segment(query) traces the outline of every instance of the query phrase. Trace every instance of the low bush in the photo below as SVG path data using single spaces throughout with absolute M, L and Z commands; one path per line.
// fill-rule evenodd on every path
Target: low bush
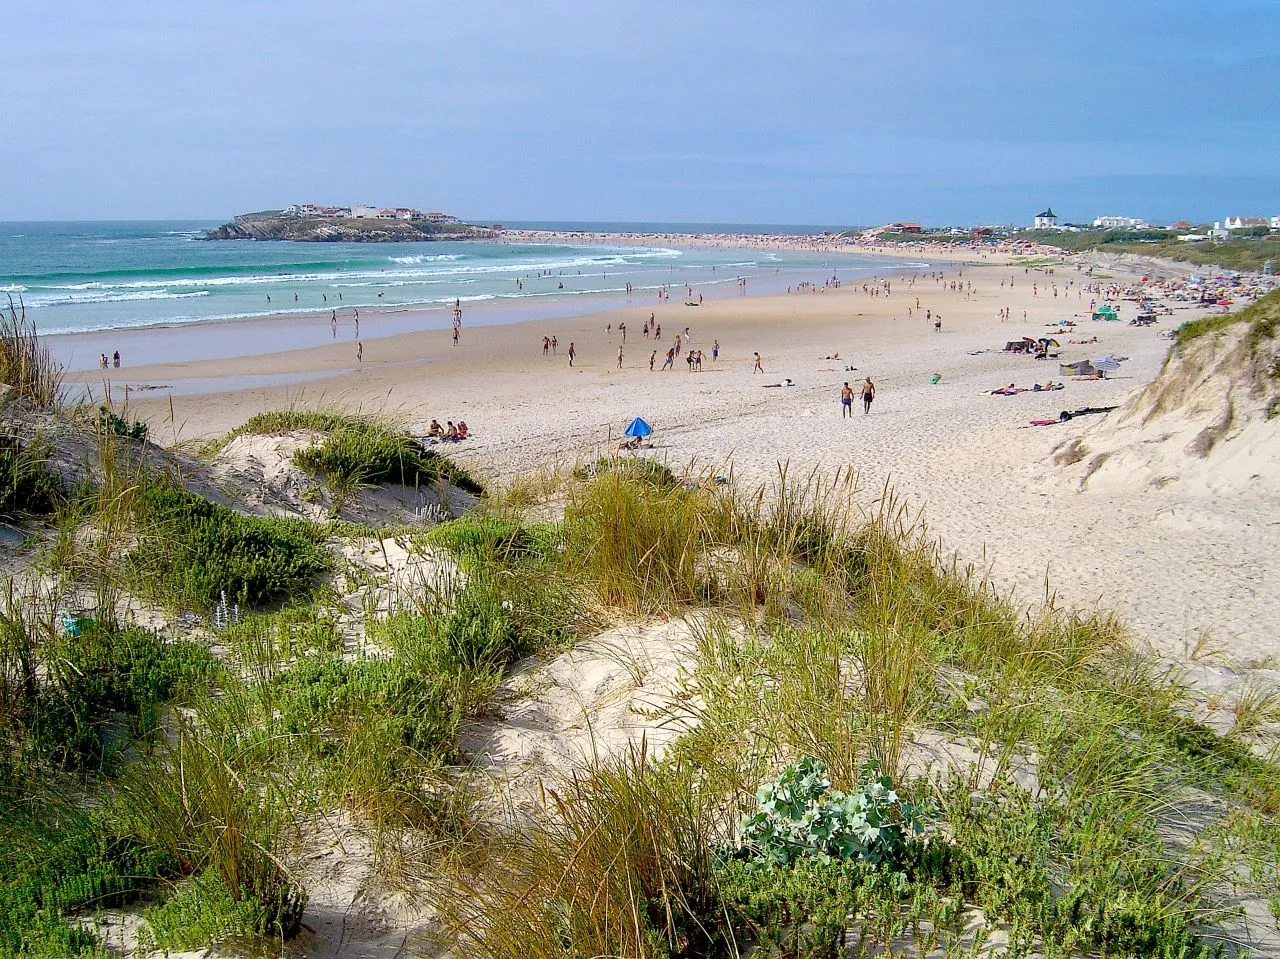
M 29 780 L 19 789 L 0 788 L 0 800 L 6 813 L 0 819 L 0 930 L 0 957 L 106 956 L 92 934 L 68 922 L 66 917 L 83 908 L 117 907 L 133 901 L 147 888 L 152 878 L 173 866 L 167 859 L 117 831 L 106 816 L 60 794 L 33 787 Z
M 120 437 L 136 440 L 146 440 L 148 433 L 148 426 L 145 422 L 138 420 L 130 422 L 105 406 L 99 408 L 97 421 L 100 428 Z
M 270 762 L 280 745 L 262 728 L 273 720 L 243 709 L 244 701 L 232 694 L 216 701 L 204 700 L 192 717 L 176 716 L 176 736 L 128 768 L 118 783 L 112 809 L 125 832 L 172 862 L 176 875 L 214 874 L 234 901 L 249 903 L 244 914 L 252 916 L 255 934 L 277 941 L 297 934 L 307 897 L 282 861 L 292 829 L 293 804 L 300 794 L 299 769 Z
M 145 924 L 138 941 L 148 949 L 179 950 L 196 950 L 227 942 L 249 943 L 265 938 L 275 938 L 277 931 L 268 906 L 248 896 L 232 894 L 214 870 L 206 870 L 181 882 L 164 902 L 144 909 Z
M 447 548 L 465 570 L 494 565 L 509 568 L 529 560 L 553 558 L 559 545 L 560 529 L 559 524 L 539 524 L 527 526 L 517 520 L 491 514 L 469 514 L 433 527 L 427 535 L 426 542 Z
M 902 799 L 874 761 L 863 765 L 858 786 L 848 794 L 831 788 L 824 763 L 807 756 L 798 763 L 785 768 L 775 782 L 762 785 L 756 795 L 760 808 L 743 819 L 732 855 L 738 858 L 776 865 L 788 865 L 802 858 L 821 862 L 840 860 L 901 867 L 909 844 L 921 836 L 930 817 L 925 807 Z
M 61 500 L 63 492 L 61 482 L 45 465 L 45 455 L 38 443 L 28 443 L 24 446 L 15 436 L 0 435 L 0 517 L 12 518 L 22 514 L 44 515 L 53 512 Z
M 616 456 L 599 458 L 596 462 L 580 467 L 573 472 L 576 479 L 590 479 L 603 474 L 614 474 L 651 485 L 661 489 L 673 489 L 681 485 L 681 480 L 664 464 L 652 459 L 641 457 Z
M 171 604 L 189 603 L 203 610 L 211 610 L 224 594 L 230 601 L 253 607 L 309 596 L 318 577 L 332 568 L 332 557 L 320 543 L 320 531 L 303 521 L 245 516 L 181 489 L 155 485 L 139 491 L 133 503 L 140 530 L 137 544 L 124 559 L 140 587 L 151 595 Z
M 410 434 L 374 424 L 367 424 L 360 429 L 344 428 L 332 430 L 319 445 L 299 450 L 294 457 L 294 463 L 300 468 L 323 477 L 331 488 L 350 488 L 364 484 L 391 484 L 417 488 L 443 482 L 478 496 L 484 488 L 463 469 L 435 450 L 425 449 Z
M 207 683 L 215 670 L 215 662 L 204 647 L 188 642 L 165 641 L 153 633 L 135 629 L 120 630 L 94 625 L 73 635 L 58 635 L 46 641 L 40 652 L 44 677 L 34 698 L 20 716 L 30 748 L 38 759 L 69 768 L 98 768 L 132 743 L 151 740 L 159 723 L 161 706 L 173 700 L 185 700 Z M 123 721 L 130 735 L 108 737 L 109 730 Z

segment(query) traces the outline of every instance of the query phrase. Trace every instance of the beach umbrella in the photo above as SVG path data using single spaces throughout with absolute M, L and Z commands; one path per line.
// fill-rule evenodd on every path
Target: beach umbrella
M 1118 370 L 1120 366 L 1119 362 L 1111 356 L 1108 355 L 1097 358 L 1092 361 L 1094 368 L 1101 371 L 1110 372 Z
M 645 421 L 641 418 L 637 417 L 630 422 L 625 431 L 624 435 L 629 437 L 640 438 L 650 435 L 653 431 L 652 427 Z

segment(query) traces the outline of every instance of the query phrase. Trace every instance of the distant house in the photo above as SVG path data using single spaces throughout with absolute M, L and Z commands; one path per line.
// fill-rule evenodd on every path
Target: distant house
M 1092 224 L 1094 228 L 1115 229 L 1131 229 L 1144 227 L 1147 225 L 1141 218 L 1105 215 L 1096 217 Z
M 889 231 L 902 233 L 923 234 L 923 228 L 919 223 L 911 222 L 895 222 L 888 227 Z
M 1173 230 L 1190 230 L 1194 225 L 1184 220 L 1179 220 L 1171 224 L 1169 228 Z
M 396 219 L 396 211 L 392 209 L 384 208 L 377 211 L 374 215 L 375 218 L 382 219 Z
M 314 204 L 308 203 L 304 203 L 296 206 L 296 215 L 306 217 L 312 217 L 321 215 L 321 208 Z
M 1223 228 L 1229 231 L 1239 229 L 1243 229 L 1257 227 L 1263 227 L 1270 228 L 1272 224 L 1268 218 L 1262 217 L 1242 217 L 1238 216 L 1232 217 L 1228 216 L 1223 222 Z
M 458 222 L 458 217 L 438 211 L 433 211 L 425 214 L 425 218 L 431 222 L 448 223 Z
M 1270 228 L 1273 230 L 1280 230 L 1280 216 L 1274 216 L 1269 219 Z
M 1034 225 L 1035 229 L 1055 229 L 1058 225 L 1058 218 L 1051 207 L 1035 216 L 1034 221 Z

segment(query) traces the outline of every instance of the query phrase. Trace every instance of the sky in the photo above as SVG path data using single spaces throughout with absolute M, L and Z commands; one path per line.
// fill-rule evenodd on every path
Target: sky
M 927 224 L 1026 223 L 1047 205 L 1069 222 L 1110 214 L 1195 222 L 1280 211 L 1280 0 L 848 0 L 781 3 L 762 0 L 598 0 L 551 3 L 537 0 L 109 0 L 0 0 L 4 61 L 0 74 L 0 219 L 212 219 L 299 202 L 403 205 L 448 211 L 477 222 L 529 220 L 802 223 L 849 226 L 909 219 Z

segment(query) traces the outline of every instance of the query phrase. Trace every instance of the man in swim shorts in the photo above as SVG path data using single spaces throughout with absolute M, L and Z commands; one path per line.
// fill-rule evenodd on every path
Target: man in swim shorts
M 840 394 L 840 400 L 842 407 L 842 418 L 848 417 L 852 417 L 852 409 L 853 391 L 848 382 L 845 382 Z
M 875 395 L 875 386 L 869 376 L 865 378 L 861 389 L 864 406 L 864 414 L 869 414 L 870 408 Z

